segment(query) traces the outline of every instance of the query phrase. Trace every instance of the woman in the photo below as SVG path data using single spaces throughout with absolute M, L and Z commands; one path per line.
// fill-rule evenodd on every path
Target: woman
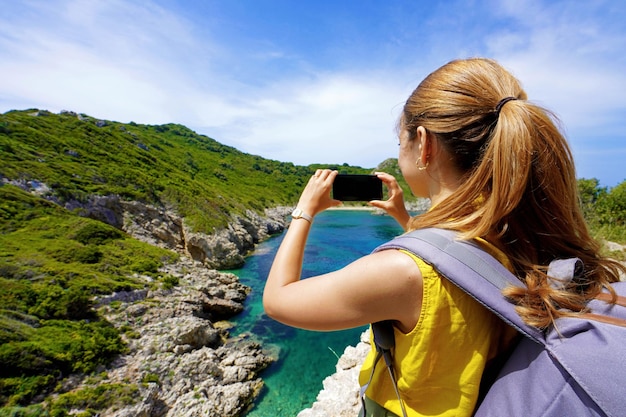
M 387 211 L 407 230 L 435 227 L 457 230 L 464 239 L 474 239 L 524 281 L 528 289 L 508 291 L 507 295 L 518 304 L 518 311 L 528 323 L 541 328 L 549 327 L 557 317 L 582 311 L 586 301 L 598 293 L 605 284 L 617 281 L 620 265 L 599 256 L 599 245 L 591 239 L 579 208 L 573 159 L 566 141 L 548 112 L 529 102 L 518 81 L 497 63 L 487 59 L 469 59 L 450 62 L 429 75 L 408 98 L 399 122 L 399 166 L 414 195 L 432 199 L 432 209 L 412 219 L 404 208 L 402 193 L 396 181 L 387 174 L 378 174 L 390 190 L 389 200 L 369 203 Z M 396 344 L 394 364 L 401 400 L 397 398 L 391 381 L 382 365 L 375 370 L 366 393 L 367 415 L 386 416 L 402 415 L 403 404 L 408 416 L 471 416 L 478 402 L 480 381 L 488 361 L 511 347 L 516 333 L 421 260 L 404 251 L 388 250 L 366 256 L 337 271 L 300 281 L 305 243 L 315 214 L 341 203 L 329 197 L 336 171 L 318 170 L 304 189 L 297 206 L 298 211 L 276 255 L 264 291 L 264 306 L 268 315 L 288 325 L 313 330 L 339 330 L 385 320 L 393 321 Z M 545 272 L 552 259 L 578 257 L 585 263 L 585 277 L 562 289 L 553 289 Z M 369 381 L 374 355 L 372 351 L 362 367 L 361 384 Z

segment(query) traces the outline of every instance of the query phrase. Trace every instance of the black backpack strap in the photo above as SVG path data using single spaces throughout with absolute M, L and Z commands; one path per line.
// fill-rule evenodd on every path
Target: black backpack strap
M 370 324 L 377 353 L 370 375 L 368 382 L 361 388 L 361 399 L 365 417 L 367 414 L 365 406 L 365 391 L 371 382 L 377 365 L 381 358 L 383 358 L 401 407 L 403 417 L 408 417 L 404 405 L 404 403 L 399 392 L 395 375 L 395 371 L 393 367 L 393 361 L 392 350 L 395 346 L 395 341 L 393 329 L 393 325 L 391 321 L 383 321 Z

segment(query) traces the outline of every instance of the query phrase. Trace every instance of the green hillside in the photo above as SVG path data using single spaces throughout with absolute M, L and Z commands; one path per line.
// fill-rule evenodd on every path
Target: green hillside
M 36 181 L 46 184 L 62 203 L 71 199 L 84 200 L 93 194 L 102 195 L 114 194 L 128 200 L 136 200 L 174 209 L 197 231 L 209 232 L 226 225 L 233 214 L 245 213 L 246 208 L 259 211 L 272 206 L 294 204 L 313 168 L 267 159 L 244 153 L 176 124 L 156 125 L 123 124 L 68 112 L 57 114 L 36 110 L 22 111 L 12 111 L 0 116 L 0 145 L 1 161 L 0 176 L 13 180 Z M 372 170 L 346 166 L 340 167 L 347 172 L 368 172 Z

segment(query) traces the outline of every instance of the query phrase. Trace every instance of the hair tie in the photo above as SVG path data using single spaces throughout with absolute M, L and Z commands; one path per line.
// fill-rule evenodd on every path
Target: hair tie
M 503 106 L 508 102 L 513 100 L 517 100 L 517 98 L 515 97 L 510 96 L 510 97 L 503 98 L 503 99 L 499 101 L 495 107 L 495 111 L 497 116 L 499 116 L 499 114 Z

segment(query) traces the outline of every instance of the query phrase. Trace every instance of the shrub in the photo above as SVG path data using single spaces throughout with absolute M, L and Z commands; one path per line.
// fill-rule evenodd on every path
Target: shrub
M 61 262 L 67 263 L 71 263 L 75 262 L 87 264 L 93 264 L 97 263 L 102 259 L 103 253 L 98 247 L 93 245 L 72 247 L 72 246 L 67 245 L 53 251 L 51 255 L 55 259 Z
M 157 260 L 147 258 L 143 258 L 138 260 L 131 265 L 130 268 L 133 272 L 139 273 L 152 274 L 157 273 L 160 266 L 161 266 L 160 262 L 156 261 Z
M 93 221 L 87 224 L 77 231 L 74 237 L 75 240 L 85 245 L 91 244 L 96 245 L 101 245 L 111 240 L 120 239 L 124 237 L 124 234 L 120 231 L 106 224 Z
M 626 180 L 612 189 L 607 193 L 603 194 L 598 200 L 596 209 L 601 223 L 622 226 L 626 225 Z
M 93 264 L 97 263 L 102 259 L 103 253 L 96 247 L 91 246 L 87 246 L 80 249 L 75 252 L 74 258 L 76 262 L 88 264 Z
M 161 280 L 163 289 L 170 289 L 178 285 L 180 280 L 176 277 L 168 274 L 160 278 L 162 279 Z
M 149 383 L 155 383 L 160 385 L 160 379 L 158 375 L 153 373 L 147 373 L 142 379 L 142 383 L 146 384 Z
M 0 417 L 46 417 L 50 415 L 45 411 L 42 405 L 37 404 L 32 406 L 24 407 L 19 406 L 17 407 L 8 407 L 0 408 Z
M 602 240 L 609 240 L 623 243 L 626 242 L 626 180 L 610 190 L 599 186 L 599 181 L 596 179 L 580 179 L 578 183 L 581 207 L 586 220 L 591 228 L 593 235 Z M 611 255 L 615 257 L 620 258 L 614 254 Z
M 27 406 L 33 398 L 41 392 L 49 390 L 55 385 L 55 378 L 50 375 L 40 375 L 18 378 L 8 378 L 0 379 L 0 399 L 1 403 L 12 407 L 17 406 Z
M 138 386 L 131 384 L 102 384 L 94 387 L 87 387 L 80 390 L 62 394 L 50 404 L 50 414 L 64 412 L 71 409 L 83 409 L 87 411 L 93 410 L 94 412 L 106 410 L 116 404 L 121 405 L 132 404 L 138 390 Z

